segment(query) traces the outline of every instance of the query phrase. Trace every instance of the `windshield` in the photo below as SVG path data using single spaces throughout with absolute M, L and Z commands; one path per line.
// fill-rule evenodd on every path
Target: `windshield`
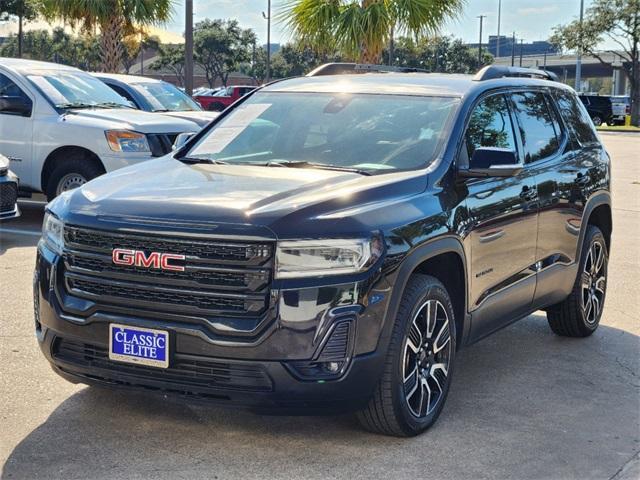
M 235 109 L 193 147 L 187 155 L 189 159 L 237 164 L 244 163 L 275 165 L 327 166 L 372 172 L 416 168 L 426 165 L 436 157 L 448 121 L 459 99 L 447 97 L 308 93 L 275 93 L 259 92 Z
M 82 72 L 68 71 L 43 71 L 28 75 L 29 80 L 40 89 L 43 94 L 58 108 L 106 107 L 131 108 L 128 102 L 97 78 Z
M 201 109 L 195 102 L 184 93 L 174 86 L 168 83 L 162 82 L 144 83 L 133 84 L 132 87 L 142 95 L 151 106 L 152 111 L 200 111 Z
M 211 96 L 217 96 L 215 97 L 222 96 L 231 96 L 233 93 L 233 88 L 231 87 L 226 87 L 228 88 L 223 88 L 217 91 L 213 92 L 213 95 Z

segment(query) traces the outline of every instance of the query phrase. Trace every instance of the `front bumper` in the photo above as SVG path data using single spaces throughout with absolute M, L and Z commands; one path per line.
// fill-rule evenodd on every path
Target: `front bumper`
M 40 243 L 34 280 L 35 329 L 42 351 L 56 373 L 72 382 L 142 390 L 181 395 L 196 399 L 268 413 L 285 409 L 287 413 L 345 412 L 363 407 L 371 396 L 382 372 L 386 347 L 379 341 L 386 302 L 381 300 L 386 294 L 372 286 L 371 280 L 326 288 L 316 287 L 273 292 L 277 299 L 272 318 L 256 339 L 217 339 L 206 329 L 185 325 L 169 317 L 152 318 L 146 313 L 135 311 L 106 311 L 98 306 L 88 306 L 85 313 L 77 313 L 79 302 L 60 287 L 57 269 L 63 260 Z M 126 324 L 169 331 L 170 340 L 170 366 L 167 370 L 110 361 L 108 357 L 108 329 L 110 323 Z M 346 322 L 350 325 L 347 357 L 338 374 L 326 376 L 312 367 L 322 355 L 338 325 Z M 368 297 L 374 296 L 377 300 L 364 307 Z

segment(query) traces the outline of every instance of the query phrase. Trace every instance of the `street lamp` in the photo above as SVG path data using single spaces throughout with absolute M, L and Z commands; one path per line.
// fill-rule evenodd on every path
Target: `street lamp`
M 480 15 L 476 18 L 479 18 L 479 34 L 478 55 L 478 67 L 479 69 L 482 64 L 482 35 L 483 23 L 483 19 L 486 18 L 486 15 Z
M 584 0 L 580 0 L 580 6 L 579 29 L 578 36 L 579 42 L 576 63 L 575 90 L 579 92 L 581 91 L 581 73 L 582 67 L 581 63 L 582 49 L 582 34 L 583 22 L 584 4 Z
M 262 12 L 263 19 L 267 20 L 267 51 L 266 70 L 265 83 L 270 81 L 270 54 L 271 56 L 270 47 L 270 41 L 271 19 L 271 0 L 268 0 L 268 8 L 267 13 Z
M 193 22 L 193 0 L 186 0 L 185 11 L 185 80 L 185 91 L 188 95 L 192 95 L 193 91 Z

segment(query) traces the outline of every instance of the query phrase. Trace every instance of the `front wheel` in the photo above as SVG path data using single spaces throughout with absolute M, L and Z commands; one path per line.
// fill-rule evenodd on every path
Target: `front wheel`
M 571 294 L 562 302 L 547 309 L 547 317 L 549 325 L 553 332 L 561 336 L 576 337 L 585 337 L 590 335 L 597 329 L 602 313 L 606 295 L 608 260 L 608 252 L 606 242 L 600 229 L 593 225 L 588 225 L 585 236 L 580 261 L 578 274 Z
M 105 173 L 104 169 L 100 163 L 89 156 L 78 153 L 73 153 L 63 161 L 60 160 L 49 176 L 46 188 L 46 196 L 48 201 L 52 200 L 63 192 L 77 188 L 83 185 L 94 178 Z
M 592 121 L 594 125 L 595 126 L 597 127 L 602 125 L 603 124 L 603 120 L 601 116 L 597 114 L 594 114 L 592 117 Z
M 357 414 L 359 421 L 367 430 L 388 435 L 405 437 L 418 435 L 430 427 L 437 419 L 444 405 L 452 377 L 456 343 L 454 310 L 448 292 L 442 283 L 434 277 L 425 275 L 412 275 L 406 287 L 394 326 L 383 373 L 375 392 L 368 405 Z

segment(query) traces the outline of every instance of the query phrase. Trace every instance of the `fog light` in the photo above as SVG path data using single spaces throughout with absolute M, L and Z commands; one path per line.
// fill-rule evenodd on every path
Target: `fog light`
M 340 369 L 341 367 L 341 363 L 337 362 L 326 362 L 324 363 L 323 364 L 323 369 L 328 372 L 328 373 L 333 374 L 337 373 Z

